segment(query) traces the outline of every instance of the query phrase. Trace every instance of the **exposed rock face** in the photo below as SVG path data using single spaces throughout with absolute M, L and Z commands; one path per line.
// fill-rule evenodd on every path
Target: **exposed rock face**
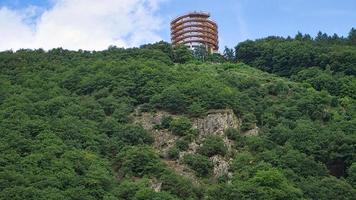
M 214 134 L 215 135 L 222 135 L 224 131 L 228 128 L 234 128 L 238 129 L 240 126 L 240 122 L 236 116 L 231 109 L 228 109 L 224 110 L 218 110 L 210 111 L 206 117 L 202 118 L 197 118 L 193 120 L 193 127 L 199 130 L 199 136 L 203 137 Z
M 142 112 L 142 113 L 138 111 L 139 109 L 139 108 L 135 110 L 134 117 L 133 117 L 135 122 L 140 124 L 147 130 L 153 130 L 155 125 L 160 125 L 163 116 L 169 116 L 170 114 L 162 111 L 154 113 Z
M 178 139 L 179 137 L 174 135 L 170 132 L 166 130 L 155 130 L 151 132 L 153 132 L 153 136 L 155 141 L 154 143 L 154 147 L 159 150 L 162 155 L 166 155 L 169 149 L 173 147 Z
M 218 155 L 211 157 L 210 159 L 212 162 L 214 166 L 213 173 L 214 177 L 218 178 L 224 175 L 228 175 L 229 166 L 229 161 L 226 161 L 225 158 L 222 157 Z
M 255 126 L 256 127 L 252 129 L 245 132 L 244 135 L 249 136 L 257 136 L 259 132 L 260 128 L 259 130 L 259 127 Z
M 152 189 L 156 192 L 160 192 L 161 190 L 162 182 L 160 182 L 155 179 L 151 179 L 150 184 Z
M 229 151 L 230 151 L 233 143 L 234 142 L 230 140 L 224 135 L 224 131 L 229 128 L 232 128 L 239 129 L 241 124 L 240 120 L 239 120 L 231 109 L 226 109 L 222 110 L 213 110 L 208 113 L 204 118 L 199 118 L 193 119 L 193 127 L 197 129 L 199 133 L 199 135 L 196 142 L 201 143 L 207 136 L 212 135 L 217 135 L 223 138 L 225 144 Z
M 240 129 L 241 121 L 239 120 L 231 109 L 225 109 L 223 110 L 211 110 L 205 117 L 192 119 L 193 128 L 198 130 L 198 137 L 190 143 L 187 151 L 181 151 L 179 155 L 180 159 L 176 161 L 166 161 L 170 167 L 174 168 L 179 173 L 188 177 L 194 176 L 190 169 L 189 169 L 180 162 L 184 155 L 189 154 L 195 154 L 202 144 L 205 138 L 211 135 L 216 135 L 222 137 L 227 148 L 231 151 L 233 142 L 225 136 L 224 131 L 229 128 L 233 128 Z M 154 147 L 158 149 L 162 155 L 166 155 L 168 150 L 174 146 L 179 137 L 174 135 L 168 130 L 159 130 L 155 129 L 154 125 L 160 125 L 163 116 L 167 116 L 178 117 L 166 112 L 161 111 L 154 113 L 140 113 L 136 112 L 134 118 L 136 123 L 140 123 L 147 130 L 151 131 L 155 139 Z M 227 158 L 220 156 L 214 156 L 210 158 L 214 166 L 213 175 L 216 178 L 224 175 L 228 175 L 229 164 L 230 160 Z
M 193 127 L 197 129 L 199 133 L 196 143 L 191 144 L 190 147 L 196 147 L 192 150 L 198 149 L 197 144 L 201 143 L 207 136 L 212 135 L 216 135 L 222 137 L 226 146 L 228 149 L 228 151 L 231 151 L 233 143 L 234 142 L 230 140 L 225 136 L 224 131 L 229 128 L 233 128 L 238 129 L 240 128 L 241 124 L 240 120 L 239 120 L 231 109 L 227 109 L 223 110 L 215 110 L 211 111 L 203 118 L 199 118 L 193 119 Z M 217 155 L 210 158 L 214 166 L 213 173 L 213 177 L 217 178 L 224 175 L 228 175 L 228 172 L 230 164 L 228 159 L 218 155 Z M 193 151 L 194 153 L 197 151 Z

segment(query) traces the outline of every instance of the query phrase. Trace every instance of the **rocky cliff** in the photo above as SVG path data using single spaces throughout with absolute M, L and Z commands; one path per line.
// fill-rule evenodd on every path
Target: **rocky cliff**
M 232 149 L 233 141 L 230 140 L 225 136 L 224 131 L 229 128 L 239 129 L 241 125 L 241 121 L 234 113 L 231 109 L 224 109 L 222 110 L 210 110 L 205 116 L 198 118 L 192 118 L 192 127 L 197 130 L 198 134 L 196 138 L 190 143 L 188 149 L 180 152 L 179 159 L 173 162 L 168 160 L 167 163 L 175 169 L 179 174 L 187 176 L 192 176 L 191 170 L 190 170 L 181 163 L 182 157 L 187 154 L 195 154 L 206 137 L 213 135 L 221 137 L 224 141 L 225 146 L 228 148 L 229 153 Z M 163 157 L 166 157 L 168 150 L 174 146 L 180 137 L 176 136 L 166 129 L 157 129 L 156 127 L 160 125 L 163 117 L 166 116 L 170 116 L 174 118 L 179 117 L 163 111 L 158 111 L 154 113 L 141 112 L 136 111 L 134 116 L 135 122 L 141 124 L 144 128 L 152 133 L 155 139 L 154 147 L 160 152 Z M 214 166 L 214 177 L 219 177 L 223 175 L 228 175 L 229 164 L 230 158 L 217 155 L 210 158 Z

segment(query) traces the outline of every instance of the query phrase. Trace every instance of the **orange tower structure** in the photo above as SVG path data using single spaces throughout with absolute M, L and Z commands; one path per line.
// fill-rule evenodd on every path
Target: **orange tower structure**
M 199 46 L 204 45 L 208 51 L 213 52 L 217 52 L 219 48 L 218 37 L 218 28 L 217 24 L 213 21 L 209 19 L 210 14 L 205 12 L 193 12 L 180 16 L 171 21 L 171 37 L 172 45 L 174 46 L 179 44 L 183 44 L 187 46 L 192 49 Z

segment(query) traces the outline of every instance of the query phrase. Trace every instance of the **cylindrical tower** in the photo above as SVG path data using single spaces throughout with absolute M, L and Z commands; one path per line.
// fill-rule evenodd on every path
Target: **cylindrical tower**
M 203 45 L 207 48 L 208 51 L 213 52 L 217 52 L 219 48 L 218 41 L 218 28 L 217 24 L 213 21 L 209 19 L 210 15 L 209 13 L 201 12 L 193 12 L 180 16 L 171 21 L 171 39 L 173 46 L 180 44 L 183 44 L 187 46 L 192 49 L 198 46 Z

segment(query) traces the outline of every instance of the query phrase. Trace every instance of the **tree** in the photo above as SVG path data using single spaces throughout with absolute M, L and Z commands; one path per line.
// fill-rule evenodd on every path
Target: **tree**
M 193 54 L 195 58 L 203 62 L 205 62 L 207 59 L 210 53 L 209 51 L 208 53 L 207 47 L 204 45 L 200 45 L 196 47 L 195 47 L 193 51 Z
M 227 148 L 222 138 L 218 136 L 209 136 L 204 140 L 202 145 L 199 149 L 198 152 L 202 154 L 203 155 L 210 157 L 216 155 L 220 155 L 224 156 L 227 152 Z
M 351 44 L 356 45 L 356 29 L 354 28 L 352 28 L 349 33 L 348 37 L 348 41 L 349 40 Z
M 192 60 L 193 59 L 193 55 L 191 51 L 185 45 L 181 44 L 182 45 L 176 45 L 178 46 L 174 47 L 173 52 L 174 57 L 173 61 L 176 63 L 185 63 Z
M 117 155 L 116 160 L 116 167 L 120 174 L 128 176 L 133 176 L 142 177 L 146 175 L 154 175 L 158 173 L 162 170 L 162 166 L 157 155 L 151 147 L 145 146 L 130 146 L 125 148 Z
M 197 175 L 201 177 L 205 177 L 211 174 L 212 173 L 213 165 L 211 161 L 210 161 L 208 157 L 197 154 L 196 155 L 190 154 L 188 155 L 187 155 L 183 158 L 183 162 L 189 166 L 189 167 L 195 171 Z
M 348 181 L 350 185 L 355 185 L 356 183 L 356 163 L 354 163 L 349 167 L 348 172 L 347 181 Z
M 247 181 L 247 184 L 242 183 L 237 185 L 242 188 L 238 190 L 240 190 L 242 194 L 242 199 L 273 199 L 277 200 L 288 199 L 302 199 L 302 191 L 294 186 L 286 178 L 282 173 L 275 169 L 270 169 L 268 170 L 258 171 L 254 177 Z
M 232 62 L 236 61 L 235 60 L 235 54 L 234 49 L 231 49 L 225 46 L 225 48 L 223 54 L 224 58 L 229 61 Z
M 320 180 L 319 180 L 315 178 L 310 178 L 301 183 L 301 187 L 306 197 L 312 199 L 323 199 L 327 200 L 338 199 L 353 199 L 356 194 L 356 192 L 354 188 L 346 182 L 342 180 L 340 180 L 334 177 L 326 177 Z
M 204 188 L 200 188 L 193 184 L 191 180 L 187 178 L 180 176 L 176 174 L 171 171 L 165 171 L 160 178 L 162 182 L 161 189 L 161 191 L 165 191 L 178 197 L 181 199 L 201 199 L 203 195 L 203 191 L 201 190 Z
M 184 117 L 180 117 L 180 118 L 173 119 L 171 123 L 169 128 L 173 133 L 177 135 L 182 136 L 188 133 L 192 126 L 191 122 L 188 118 Z

